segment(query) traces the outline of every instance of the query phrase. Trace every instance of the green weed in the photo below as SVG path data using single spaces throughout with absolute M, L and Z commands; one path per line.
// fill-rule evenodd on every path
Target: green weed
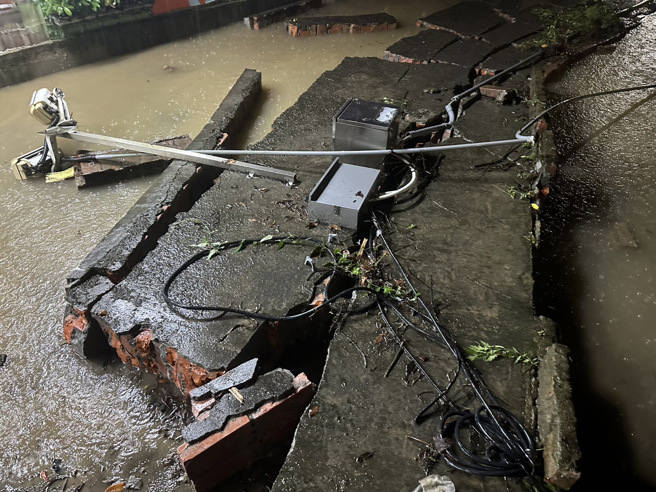
M 516 364 L 523 364 L 536 367 L 539 363 L 538 357 L 530 357 L 528 354 L 519 352 L 515 347 L 509 348 L 499 345 L 491 345 L 482 341 L 475 345 L 471 345 L 465 349 L 468 359 L 473 361 L 478 360 L 489 362 L 501 359 L 511 359 Z

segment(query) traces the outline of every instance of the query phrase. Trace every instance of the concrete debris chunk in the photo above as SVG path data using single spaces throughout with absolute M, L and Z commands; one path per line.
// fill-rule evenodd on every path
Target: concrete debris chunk
M 501 87 L 490 85 L 486 85 L 479 88 L 482 96 L 488 97 L 493 99 L 500 104 L 504 104 L 510 102 L 516 98 L 516 93 L 515 89 Z
M 258 359 L 254 358 L 228 371 L 224 374 L 204 385 L 194 389 L 189 394 L 192 400 L 201 400 L 230 389 L 230 388 L 242 385 L 251 381 L 255 376 L 257 368 Z
M 141 478 L 137 477 L 131 475 L 128 480 L 125 486 L 126 489 L 131 490 L 141 490 L 143 487 L 143 482 Z
M 178 449 L 180 460 L 184 467 L 187 476 L 193 482 L 195 492 L 206 492 L 217 490 L 223 480 L 250 467 L 264 456 L 268 455 L 282 444 L 289 442 L 296 430 L 300 417 L 312 399 L 316 388 L 302 372 L 292 380 L 294 389 L 290 395 L 261 405 L 255 410 L 245 415 L 229 419 L 224 428 L 193 444 L 184 443 Z
M 212 407 L 206 419 L 192 423 L 183 430 L 182 435 L 187 442 L 192 443 L 222 429 L 229 417 L 245 415 L 262 404 L 282 398 L 294 392 L 293 375 L 286 369 L 276 369 L 259 377 L 252 386 L 241 389 L 240 392 L 244 399 L 242 404 L 231 395 L 224 397 Z
M 435 475 L 429 475 L 419 480 L 419 486 L 412 492 L 456 492 L 455 485 L 447 476 Z
M 539 387 L 537 403 L 538 413 L 538 430 L 543 444 L 544 464 L 544 477 L 546 482 L 555 485 L 562 490 L 568 490 L 580 479 L 580 472 L 578 466 L 581 454 L 576 433 L 576 420 L 571 395 L 572 391 L 569 376 L 569 349 L 565 346 L 558 344 L 551 344 L 540 362 L 538 374 Z

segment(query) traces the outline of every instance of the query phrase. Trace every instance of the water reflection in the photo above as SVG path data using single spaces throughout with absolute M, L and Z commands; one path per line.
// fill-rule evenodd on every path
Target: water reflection
M 555 181 L 555 199 L 545 213 L 546 241 L 542 250 L 540 279 L 552 290 L 551 296 L 543 297 L 543 309 L 559 319 L 565 339 L 574 347 L 575 392 L 584 458 L 583 477 L 579 490 L 643 490 L 656 488 L 656 457 L 653 452 L 653 442 L 656 432 L 653 416 L 656 410 L 656 335 L 653 328 L 656 317 L 656 246 L 654 239 L 656 220 L 653 186 L 655 178 L 653 129 L 656 125 L 654 90 L 620 94 L 585 100 L 570 106 L 557 115 L 560 154 L 566 156 L 562 175 Z M 628 35 L 612 55 L 596 55 L 575 66 L 553 90 L 558 98 L 623 87 L 653 83 L 653 66 L 656 56 L 656 15 L 643 19 L 643 25 Z
M 81 130 L 144 141 L 186 133 L 197 134 L 245 68 L 261 70 L 267 98 L 248 138 L 253 142 L 265 136 L 276 116 L 298 98 L 322 72 L 333 68 L 346 56 L 382 56 L 383 50 L 398 39 L 416 32 L 415 20 L 447 6 L 449 2 L 421 0 L 389 3 L 371 0 L 330 3 L 320 11 L 326 14 L 355 14 L 385 11 L 397 17 L 403 27 L 394 31 L 356 35 L 340 35 L 290 39 L 281 23 L 255 33 L 239 23 L 186 40 L 156 47 L 144 52 L 71 70 L 0 90 L 0 166 L 0 219 L 3 223 L 0 238 L 0 353 L 10 356 L 0 375 L 0 485 L 38 483 L 38 471 L 50 468 L 53 459 L 62 459 L 65 465 L 97 481 L 133 473 L 143 476 L 146 463 L 152 490 L 184 490 L 175 476 L 165 476 L 166 457 L 178 442 L 165 436 L 176 423 L 169 420 L 167 410 L 153 407 L 149 399 L 155 383 L 123 365 L 103 367 L 80 359 L 62 345 L 63 280 L 152 183 L 152 179 L 141 179 L 78 192 L 71 182 L 47 184 L 40 180 L 17 182 L 7 167 L 10 159 L 42 144 L 36 133 L 44 128 L 28 114 L 27 108 L 33 89 L 61 87 Z M 103 490 L 103 485 L 97 482 L 90 490 Z

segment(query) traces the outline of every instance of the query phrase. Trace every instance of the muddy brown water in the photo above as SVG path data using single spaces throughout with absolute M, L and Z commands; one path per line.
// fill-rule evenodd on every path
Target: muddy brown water
M 0 163 L 0 221 L 0 353 L 9 355 L 0 375 L 0 488 L 8 491 L 38 483 L 41 469 L 52 473 L 52 460 L 62 460 L 63 472 L 78 475 L 75 484 L 86 482 L 90 490 L 103 490 L 113 478 L 141 477 L 150 490 L 191 490 L 169 456 L 180 443 L 175 401 L 161 400 L 161 390 L 153 378 L 119 364 L 91 363 L 76 356 L 63 342 L 62 328 L 64 279 L 149 187 L 154 178 L 141 179 L 78 192 L 72 182 L 47 184 L 40 180 L 18 182 L 9 170 L 9 160 L 42 144 L 36 133 L 44 128 L 27 113 L 32 91 L 42 87 L 61 87 L 81 130 L 144 141 L 186 133 L 194 135 L 201 129 L 245 67 L 263 72 L 264 99 L 247 140 L 256 141 L 266 134 L 276 116 L 292 103 L 323 72 L 333 68 L 346 56 L 382 56 L 384 49 L 398 39 L 416 33 L 415 20 L 454 2 L 417 0 L 397 2 L 355 1 L 333 3 L 311 14 L 357 14 L 385 11 L 397 17 L 402 27 L 394 31 L 356 35 L 338 35 L 296 39 L 288 37 L 280 23 L 255 33 L 238 24 L 134 54 L 56 74 L 0 90 Z
M 656 178 L 656 145 L 653 134 L 656 127 L 656 91 L 652 89 L 584 100 L 568 106 L 556 115 L 560 153 L 564 158 L 562 175 L 554 181 L 553 200 L 545 212 L 545 238 L 538 278 L 553 293 L 542 298 L 543 308 L 560 322 L 565 339 L 572 346 L 576 409 L 583 453 L 583 477 L 577 490 L 656 490 L 656 455 L 653 450 L 656 437 L 656 274 L 656 197 L 653 189 Z M 612 54 L 597 54 L 572 67 L 561 82 L 551 87 L 556 100 L 593 92 L 655 83 L 653 69 L 656 58 L 656 14 L 643 19 L 642 25 L 627 36 Z

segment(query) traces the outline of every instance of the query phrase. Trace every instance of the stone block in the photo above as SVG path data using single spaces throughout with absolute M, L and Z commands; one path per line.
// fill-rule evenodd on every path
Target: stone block
M 537 405 L 538 411 L 538 428 L 543 447 L 544 471 L 545 481 L 565 490 L 569 490 L 580 478 L 580 473 L 578 469 L 578 462 L 581 456 L 576 433 L 576 420 L 572 400 L 572 391 L 569 379 L 569 352 L 566 346 L 554 344 L 547 348 L 546 352 L 540 363 L 538 374 L 538 380 L 539 384 Z
M 514 89 L 501 87 L 490 85 L 484 85 L 486 86 L 481 86 L 479 90 L 482 96 L 488 97 L 493 99 L 500 104 L 504 104 L 510 102 L 516 98 L 516 92 Z

